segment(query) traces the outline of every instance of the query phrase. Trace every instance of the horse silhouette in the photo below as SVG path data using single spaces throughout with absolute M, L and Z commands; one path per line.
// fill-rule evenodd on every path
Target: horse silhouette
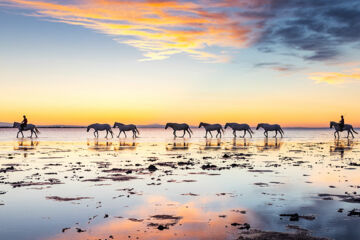
M 136 126 L 137 125 L 131 124 L 127 125 L 117 122 L 115 122 L 113 128 L 114 128 L 118 127 L 119 129 L 119 133 L 117 137 L 120 137 L 121 132 L 123 132 L 126 138 L 127 136 L 125 132 L 126 131 L 132 131 L 133 135 L 133 138 L 139 137 L 135 133 L 140 134 Z
M 333 126 L 335 130 L 334 135 L 335 139 L 336 138 L 336 134 L 338 135 L 338 139 L 340 137 L 339 132 L 346 131 L 348 132 L 347 138 L 349 138 L 349 134 L 351 134 L 354 139 L 353 131 L 355 134 L 359 134 L 353 129 L 353 126 L 349 124 L 344 124 L 343 128 L 341 128 L 339 123 L 332 121 L 330 123 L 330 128 L 333 128 Z
M 17 137 L 16 135 L 17 139 L 20 132 L 21 133 L 23 138 L 24 136 L 23 131 L 31 131 L 31 137 L 30 135 L 31 139 L 33 134 L 35 134 L 36 138 L 39 136 L 37 134 L 41 133 L 40 132 L 35 125 L 31 124 L 27 124 L 24 128 L 21 127 L 21 123 L 17 122 L 14 122 L 13 124 L 13 128 L 18 128 Z
M 199 128 L 204 127 L 206 131 L 205 139 L 206 137 L 207 139 L 207 135 L 209 132 L 212 138 L 213 136 L 211 132 L 213 131 L 217 131 L 217 133 L 216 138 L 220 133 L 220 139 L 222 136 L 221 132 L 224 133 L 224 131 L 221 125 L 219 124 L 210 124 L 201 122 L 199 125 Z
M 274 137 L 277 137 L 278 131 L 281 135 L 282 138 L 284 133 L 283 131 L 279 124 L 271 124 L 263 123 L 259 123 L 257 126 L 256 130 L 260 129 L 258 128 L 263 128 L 264 130 L 264 134 L 267 139 L 268 135 L 268 131 L 275 131 L 276 133 Z
M 90 130 L 90 129 L 94 129 L 94 135 L 97 139 L 99 136 L 98 130 L 99 131 L 106 131 L 106 135 L 105 138 L 107 138 L 109 131 L 111 135 L 113 138 L 113 133 L 111 129 L 111 126 L 108 124 L 104 124 L 94 123 L 96 124 L 92 124 L 87 127 L 87 132 L 91 131 Z M 97 136 L 96 134 L 97 132 Z
M 184 123 L 178 124 L 180 123 L 167 123 L 165 127 L 166 130 L 169 127 L 173 129 L 173 134 L 175 139 L 177 137 L 176 132 L 177 131 L 183 131 L 183 136 L 181 137 L 184 137 L 186 132 L 188 133 L 190 138 L 191 138 L 191 134 L 193 133 L 191 129 L 188 124 Z
M 225 128 L 226 130 L 228 126 L 229 127 L 233 129 L 233 134 L 236 139 L 237 135 L 236 137 L 236 131 L 244 131 L 244 135 L 242 137 L 244 138 L 246 134 L 247 131 L 249 133 L 251 138 L 252 138 L 252 134 L 253 132 L 248 124 L 229 123 L 226 123 Z

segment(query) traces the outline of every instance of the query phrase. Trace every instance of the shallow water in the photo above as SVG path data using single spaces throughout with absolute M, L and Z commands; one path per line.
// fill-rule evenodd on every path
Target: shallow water
M 348 216 L 350 211 L 360 207 L 360 197 L 358 193 L 360 186 L 360 152 L 358 139 L 334 141 L 331 130 L 285 130 L 286 137 L 264 139 L 261 130 L 252 138 L 233 140 L 230 130 L 222 139 L 204 140 L 202 130 L 194 129 L 194 137 L 174 140 L 171 132 L 160 129 L 140 129 L 141 137 L 135 140 L 131 138 L 96 139 L 84 129 L 40 129 L 42 135 L 37 139 L 15 139 L 16 131 L 12 129 L 0 129 L 0 239 L 107 239 L 111 236 L 115 239 L 236 239 L 242 231 L 233 225 L 247 223 L 253 228 L 270 231 L 293 232 L 295 226 L 309 231 L 312 235 L 337 239 L 357 239 L 360 234 L 360 216 Z M 279 215 L 296 213 L 308 217 L 294 221 Z M 149 165 L 154 165 L 158 170 L 149 171 Z M 166 228 L 159 230 L 160 225 Z

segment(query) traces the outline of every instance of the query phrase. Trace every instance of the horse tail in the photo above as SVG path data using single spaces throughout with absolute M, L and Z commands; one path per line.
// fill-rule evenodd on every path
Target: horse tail
M 351 127 L 351 130 L 356 134 L 357 134 L 359 133 L 355 131 L 353 127 Z
M 220 128 L 223 134 L 224 134 L 224 130 L 222 126 L 220 127 L 222 128 Z
M 249 130 L 253 135 L 254 133 L 251 128 L 252 127 L 249 127 Z
M 188 129 L 191 133 L 192 135 L 193 133 L 190 127 L 188 125 Z
M 39 134 L 40 134 L 40 132 L 37 127 L 34 127 L 36 133 Z
M 284 134 L 284 132 L 280 126 L 279 129 L 281 132 L 282 133 Z

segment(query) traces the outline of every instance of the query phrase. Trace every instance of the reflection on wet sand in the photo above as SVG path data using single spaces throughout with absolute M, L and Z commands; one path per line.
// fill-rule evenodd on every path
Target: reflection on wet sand
M 346 141 L 334 142 L 332 138 L 326 141 L 308 140 L 302 142 L 276 139 L 222 139 L 191 139 L 149 141 L 126 139 L 91 139 L 76 142 L 66 141 L 43 141 L 39 144 L 29 139 L 23 141 L 0 143 L 0 214 L 0 225 L 10 228 L 0 228 L 0 239 L 26 239 L 30 234 L 35 239 L 111 239 L 110 235 L 115 239 L 169 239 L 239 239 L 239 227 L 246 222 L 254 229 L 274 231 L 293 231 L 286 228 L 291 224 L 310 231 L 317 236 L 324 236 L 334 239 L 358 239 L 347 233 L 360 234 L 358 216 L 347 216 L 358 205 L 360 180 L 358 172 L 360 168 L 358 142 Z M 280 218 L 280 214 L 296 214 L 300 216 L 315 216 L 310 219 L 301 218 L 295 222 L 290 222 L 289 218 Z M 19 147 L 36 147 L 35 151 L 26 152 L 14 151 L 14 146 Z M 346 152 L 346 159 L 339 158 L 341 151 Z M 352 230 L 344 232 L 344 226 Z M 234 151 L 228 150 L 235 146 Z
M 123 139 L 119 139 L 119 141 L 118 145 L 115 145 L 114 143 L 114 150 L 135 150 L 138 144 L 137 142 L 136 144 L 135 138 L 128 138 L 130 139 L 125 138 Z
M 190 145 L 188 141 L 184 138 L 184 139 L 180 140 L 182 139 L 174 139 L 172 143 L 168 143 L 166 146 L 166 150 L 170 151 L 177 150 L 188 150 Z
M 38 140 L 34 140 L 31 138 L 23 138 L 19 140 L 18 140 L 16 145 L 14 146 L 14 150 L 23 150 L 25 151 L 30 150 L 34 150 L 39 145 L 39 141 Z
M 200 149 L 203 150 L 220 150 L 221 148 L 222 143 L 220 138 L 213 139 L 211 138 L 206 138 L 205 141 L 205 146 L 201 145 L 200 144 Z
M 105 139 L 101 139 L 95 138 L 93 139 L 88 139 L 87 143 L 88 147 L 89 150 L 102 151 L 108 151 L 112 150 L 112 146 L 113 144 L 111 140 Z
M 265 151 L 272 150 L 279 151 L 283 143 L 282 142 L 280 138 L 274 138 L 270 139 L 268 138 L 264 138 L 264 144 L 262 145 L 257 145 L 257 149 L 260 151 Z
M 237 139 L 239 138 L 234 138 L 232 139 L 232 143 L 231 147 L 226 147 L 227 150 L 245 149 L 249 149 L 248 148 L 251 144 L 250 145 L 250 140 L 246 139 L 248 138 L 243 138 Z
M 330 155 L 339 154 L 340 154 L 341 158 L 345 157 L 344 156 L 345 151 L 347 151 L 352 150 L 353 144 L 354 144 L 352 140 L 348 139 L 347 140 L 343 140 L 335 139 L 334 141 L 334 145 L 331 145 L 330 148 Z
M 77 229 L 81 229 L 82 223 L 71 227 L 63 233 L 47 239 L 48 240 L 70 239 L 74 240 L 97 239 L 109 239 L 109 237 L 115 239 L 196 239 L 236 239 L 239 232 L 239 228 L 243 223 L 247 223 L 249 217 L 254 218 L 250 212 L 243 214 L 241 210 L 233 209 L 229 209 L 219 212 L 208 210 L 198 207 L 196 202 L 191 201 L 184 203 L 174 202 L 159 196 L 150 196 L 143 204 L 135 209 L 126 211 L 123 216 L 109 216 L 108 220 L 98 224 L 91 224 L 91 226 L 85 226 L 87 231 L 79 233 Z M 157 199 L 161 201 L 152 201 L 152 199 Z

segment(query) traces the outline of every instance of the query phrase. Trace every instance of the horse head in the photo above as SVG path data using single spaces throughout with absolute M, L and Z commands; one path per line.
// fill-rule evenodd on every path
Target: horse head
M 226 123 L 224 128 L 227 129 L 228 125 L 229 126 L 231 125 L 228 123 Z
M 202 122 L 200 122 L 199 127 L 200 129 L 202 127 L 204 123 Z
M 91 127 L 91 126 L 90 124 L 87 128 L 87 132 L 89 132 Z
M 333 127 L 336 123 L 333 121 L 331 121 L 330 124 L 330 128 L 334 128 Z
M 165 129 L 167 129 L 169 127 L 170 123 L 166 123 Z
M 260 127 L 262 127 L 263 124 L 261 123 L 259 123 L 256 128 L 257 131 Z
M 19 123 L 18 122 L 14 122 L 13 124 L 13 128 L 20 126 L 19 125 Z

